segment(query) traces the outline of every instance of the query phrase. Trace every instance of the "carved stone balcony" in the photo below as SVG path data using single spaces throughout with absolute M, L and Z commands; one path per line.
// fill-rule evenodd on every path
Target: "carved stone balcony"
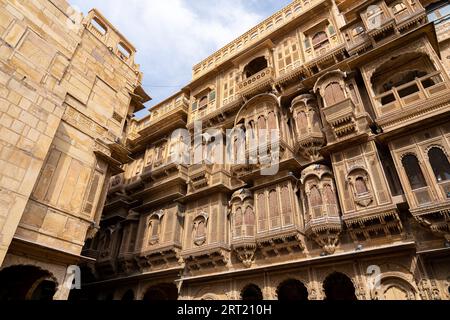
M 386 131 L 397 126 L 401 123 L 404 126 L 422 119 L 425 115 L 430 116 L 439 114 L 448 111 L 450 88 L 450 83 L 443 77 L 439 71 L 414 80 L 375 97 L 376 112 L 378 117 L 377 121 L 380 126 Z
M 352 100 L 348 98 L 336 104 L 323 109 L 324 114 L 327 121 L 332 127 L 337 138 L 342 138 L 347 135 L 357 132 L 357 126 L 355 114 L 355 107 Z
M 339 237 L 343 229 L 341 217 L 337 216 L 326 216 L 318 218 L 311 218 L 305 225 L 305 234 L 314 241 L 323 249 L 325 253 L 329 254 L 333 254 L 339 241 Z
M 238 89 L 238 93 L 245 97 L 249 97 L 257 94 L 271 90 L 272 87 L 275 82 L 275 72 L 272 67 L 268 67 L 263 70 L 255 74 L 241 82 L 237 84 Z

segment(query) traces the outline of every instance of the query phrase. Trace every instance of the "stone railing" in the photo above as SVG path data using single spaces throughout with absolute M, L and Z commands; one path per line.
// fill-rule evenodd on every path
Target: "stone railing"
M 238 92 L 244 96 L 248 96 L 262 88 L 270 86 L 274 83 L 275 77 L 275 73 L 273 67 L 268 67 L 263 70 L 242 81 L 237 84 L 238 88 Z

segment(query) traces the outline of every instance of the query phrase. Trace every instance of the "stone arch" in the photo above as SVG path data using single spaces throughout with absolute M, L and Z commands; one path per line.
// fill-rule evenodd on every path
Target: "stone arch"
M 0 300 L 52 300 L 57 291 L 59 286 L 57 278 L 49 271 L 38 266 L 21 264 L 22 265 L 13 265 L 0 269 Z
M 305 284 L 301 281 L 297 279 L 292 278 L 285 280 L 279 284 L 277 288 L 276 293 L 278 300 L 285 301 L 304 301 L 308 300 L 309 293 L 307 288 Z

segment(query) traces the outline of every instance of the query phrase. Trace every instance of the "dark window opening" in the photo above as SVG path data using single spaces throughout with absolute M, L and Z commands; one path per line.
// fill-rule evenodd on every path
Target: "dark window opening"
M 261 71 L 267 68 L 268 67 L 268 63 L 265 57 L 258 57 L 250 62 L 244 69 L 244 74 L 246 78 L 248 78 Z

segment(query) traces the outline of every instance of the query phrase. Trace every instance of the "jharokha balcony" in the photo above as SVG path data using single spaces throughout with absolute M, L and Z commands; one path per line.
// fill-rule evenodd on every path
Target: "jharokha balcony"
M 248 77 L 242 81 L 238 83 L 238 91 L 242 96 L 247 97 L 266 91 L 270 90 L 275 82 L 275 72 L 272 67 L 268 67 Z
M 383 129 L 387 129 L 402 121 L 412 121 L 425 114 L 436 114 L 448 107 L 450 90 L 450 84 L 440 71 L 431 73 L 389 90 L 375 97 L 375 103 L 378 116 L 378 123 Z
M 336 136 L 339 138 L 344 136 L 355 131 L 357 127 L 355 120 L 355 107 L 353 101 L 349 98 L 348 98 L 334 105 L 324 108 L 323 111 L 327 121 L 333 128 Z

